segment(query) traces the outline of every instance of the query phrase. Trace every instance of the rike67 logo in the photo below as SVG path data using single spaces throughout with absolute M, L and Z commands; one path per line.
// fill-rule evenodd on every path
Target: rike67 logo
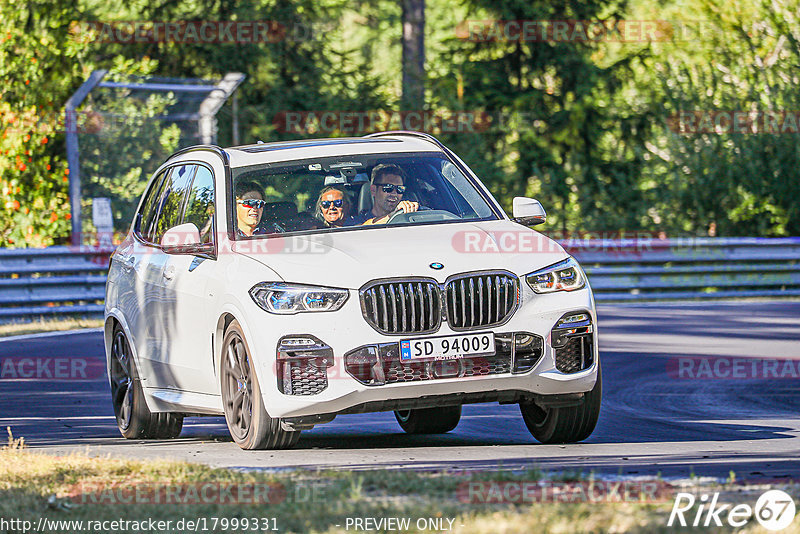
M 727 503 L 719 504 L 719 493 L 715 493 L 711 496 L 703 494 L 698 497 L 690 493 L 677 493 L 667 524 L 668 527 L 677 526 L 708 527 L 713 526 L 722 527 L 726 522 L 729 527 L 740 528 L 744 526 L 754 517 L 761 526 L 770 531 L 781 531 L 790 525 L 794 519 L 796 511 L 793 499 L 786 492 L 779 490 L 768 490 L 758 498 L 754 508 L 747 504 L 742 503 L 734 505 Z

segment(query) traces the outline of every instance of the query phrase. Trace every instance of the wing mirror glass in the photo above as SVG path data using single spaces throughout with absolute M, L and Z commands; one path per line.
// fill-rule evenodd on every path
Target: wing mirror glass
M 546 213 L 540 202 L 534 199 L 523 197 L 515 197 L 513 200 L 513 221 L 526 226 L 532 226 L 542 224 L 546 222 Z
M 191 223 L 185 223 L 171 228 L 165 232 L 161 239 L 160 244 L 165 252 L 171 254 L 189 254 L 194 252 L 201 244 L 201 240 L 199 230 L 195 224 Z

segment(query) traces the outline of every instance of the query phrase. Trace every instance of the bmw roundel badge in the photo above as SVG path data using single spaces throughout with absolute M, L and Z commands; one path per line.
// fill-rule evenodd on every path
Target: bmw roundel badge
M 431 263 L 430 266 L 432 269 L 439 270 L 443 269 L 444 265 L 443 264 L 438 262 L 433 262 L 435 263 Z

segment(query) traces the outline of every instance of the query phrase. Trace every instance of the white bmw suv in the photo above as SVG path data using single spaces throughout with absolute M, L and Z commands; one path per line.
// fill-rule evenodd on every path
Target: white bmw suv
M 185 415 L 224 415 L 234 441 L 244 449 L 287 448 L 296 444 L 301 431 L 331 421 L 339 414 L 394 411 L 400 426 L 408 433 L 445 433 L 457 426 L 463 403 L 517 403 L 530 433 L 540 442 L 574 442 L 588 438 L 596 424 L 602 400 L 594 299 L 582 268 L 555 242 L 527 227 L 545 222 L 545 213 L 538 201 L 517 197 L 510 219 L 479 179 L 458 157 L 431 136 L 415 132 L 387 132 L 359 138 L 320 139 L 231 147 L 199 146 L 181 150 L 169 158 L 151 177 L 126 238 L 112 255 L 106 289 L 105 342 L 113 405 L 120 432 L 129 439 L 178 437 Z

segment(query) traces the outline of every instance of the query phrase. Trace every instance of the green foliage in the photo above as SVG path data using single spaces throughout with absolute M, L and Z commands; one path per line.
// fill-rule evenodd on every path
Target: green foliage
M 682 112 L 695 112 L 709 116 L 716 112 L 797 112 L 800 108 L 796 65 L 800 59 L 800 45 L 795 38 L 800 33 L 799 2 L 725 2 L 718 0 L 704 0 L 689 6 L 676 5 L 663 11 L 664 18 L 683 22 L 684 26 L 674 39 L 654 48 L 653 55 L 629 81 L 629 85 L 659 109 L 661 116 L 647 148 L 655 156 L 646 169 L 652 186 L 646 199 L 651 208 L 652 220 L 642 222 L 646 225 L 658 221 L 672 232 L 706 233 L 712 226 L 718 235 L 754 235 L 769 236 L 798 235 L 800 231 L 800 209 L 796 201 L 800 192 L 795 170 L 800 166 L 797 132 L 780 134 L 761 131 L 745 133 L 676 133 L 675 117 Z
M 177 125 L 157 119 L 176 98 L 172 93 L 157 93 L 148 95 L 144 100 L 132 98 L 130 89 L 115 89 L 100 102 L 87 101 L 81 109 L 82 114 L 87 117 L 97 114 L 100 122 L 93 128 L 83 127 L 79 136 L 82 164 L 82 216 L 84 230 L 90 234 L 94 229 L 91 224 L 91 202 L 94 197 L 111 197 L 116 230 L 127 230 L 149 177 L 164 160 L 179 147 L 180 130 Z M 157 62 L 151 59 L 137 61 L 116 56 L 114 64 L 105 77 L 105 81 L 122 81 L 131 75 L 144 76 L 151 74 L 157 68 Z
M 0 187 L 2 194 L 0 209 L 0 246 L 43 246 L 66 243 L 71 230 L 65 143 L 64 103 L 96 66 L 97 52 L 90 34 L 77 32 L 75 22 L 88 16 L 69 1 L 24 4 L 0 0 L 0 20 L 2 24 L 0 55 L 0 74 L 5 82 L 0 92 Z M 131 100 L 118 99 L 106 110 L 126 120 L 110 129 L 90 103 L 80 110 L 77 123 L 82 145 L 83 197 L 89 199 L 94 196 L 112 196 L 119 220 L 130 220 L 135 202 L 142 191 L 146 175 L 152 170 L 151 158 L 162 160 L 177 147 L 177 130 L 148 119 L 162 112 L 170 99 L 152 98 L 142 106 Z M 124 75 L 152 73 L 158 65 L 152 60 L 114 57 L 104 65 L 110 70 L 109 79 Z M 88 200 L 84 201 L 84 220 L 90 220 Z M 84 229 L 92 230 L 90 223 Z
M 441 115 L 459 111 L 490 119 L 489 126 L 472 131 L 432 131 L 466 160 L 508 210 L 514 195 L 535 196 L 549 209 L 549 228 L 565 231 L 650 231 L 673 235 L 800 235 L 800 179 L 800 145 L 795 134 L 676 133 L 676 115 L 687 112 L 744 111 L 800 111 L 797 66 L 800 59 L 800 1 L 648 0 L 531 1 L 505 0 L 428 0 L 426 16 L 427 88 L 425 110 Z M 351 135 L 344 131 L 280 132 L 275 125 L 282 112 L 395 110 L 400 104 L 401 8 L 395 1 L 293 0 L 279 3 L 263 0 L 230 3 L 207 0 L 137 2 L 114 8 L 99 0 L 31 2 L 0 0 L 0 73 L 4 82 L 0 92 L 0 246 L 38 246 L 65 242 L 70 228 L 62 114 L 65 101 L 94 68 L 110 69 L 109 79 L 121 79 L 132 74 L 215 79 L 232 70 L 247 74 L 237 95 L 242 143 L 312 136 Z M 125 228 L 150 172 L 179 144 L 177 129 L 155 119 L 175 100 L 168 94 L 141 100 L 120 89 L 113 100 L 87 100 L 81 110 L 84 122 L 81 134 L 83 197 L 111 196 L 118 231 Z M 278 21 L 287 33 L 271 43 L 103 43 L 74 21 L 110 21 L 151 20 Z M 597 20 L 670 21 L 654 41 L 613 42 L 482 40 L 464 39 L 458 28 L 467 20 Z M 230 103 L 219 113 L 219 143 L 225 145 L 233 138 Z M 110 116 L 125 117 L 124 122 L 110 122 Z M 84 221 L 91 218 L 85 201 Z
M 671 21 L 674 34 L 664 33 L 653 42 L 520 42 L 500 39 L 487 42 L 450 39 L 449 50 L 436 61 L 448 60 L 450 69 L 434 68 L 442 74 L 432 80 L 434 107 L 485 111 L 495 118 L 504 117 L 504 124 L 482 134 L 443 136 L 483 177 L 498 198 L 510 207 L 511 196 L 527 194 L 538 197 L 549 210 L 551 224 L 564 231 L 650 231 L 673 235 L 798 235 L 800 231 L 800 182 L 796 178 L 800 155 L 795 135 L 757 134 L 680 135 L 673 132 L 675 115 L 683 111 L 795 111 L 799 109 L 796 66 L 800 57 L 798 3 L 701 1 L 687 5 L 683 2 L 589 3 L 555 2 L 522 4 L 512 1 L 488 2 L 466 1 L 469 11 L 464 20 L 595 20 L 603 18 L 639 21 Z
M 0 246 L 40 246 L 52 244 L 69 231 L 66 165 L 64 161 L 60 130 L 63 126 L 60 105 L 69 93 L 71 80 L 80 73 L 79 60 L 81 46 L 68 37 L 68 22 L 76 15 L 68 2 L 51 4 L 0 2 L 0 76 L 3 80 L 0 96 L 0 184 L 3 193 L 0 208 Z
M 626 74 L 629 57 L 608 66 L 601 66 L 594 58 L 602 46 L 595 42 L 453 39 L 450 44 L 451 71 L 434 81 L 434 105 L 454 109 L 485 111 L 497 125 L 481 135 L 453 134 L 448 140 L 456 150 L 465 154 L 468 162 L 478 167 L 495 193 L 510 208 L 512 196 L 535 195 L 547 205 L 551 222 L 562 230 L 591 229 L 600 230 L 638 227 L 636 208 L 642 210 L 641 196 L 635 187 L 641 162 L 634 148 L 646 132 L 637 127 L 642 117 L 623 117 L 608 103 L 618 92 L 621 80 Z M 470 1 L 468 20 L 529 21 L 571 20 L 596 20 L 602 17 L 621 18 L 621 7 L 615 2 L 537 2 L 531 3 Z

